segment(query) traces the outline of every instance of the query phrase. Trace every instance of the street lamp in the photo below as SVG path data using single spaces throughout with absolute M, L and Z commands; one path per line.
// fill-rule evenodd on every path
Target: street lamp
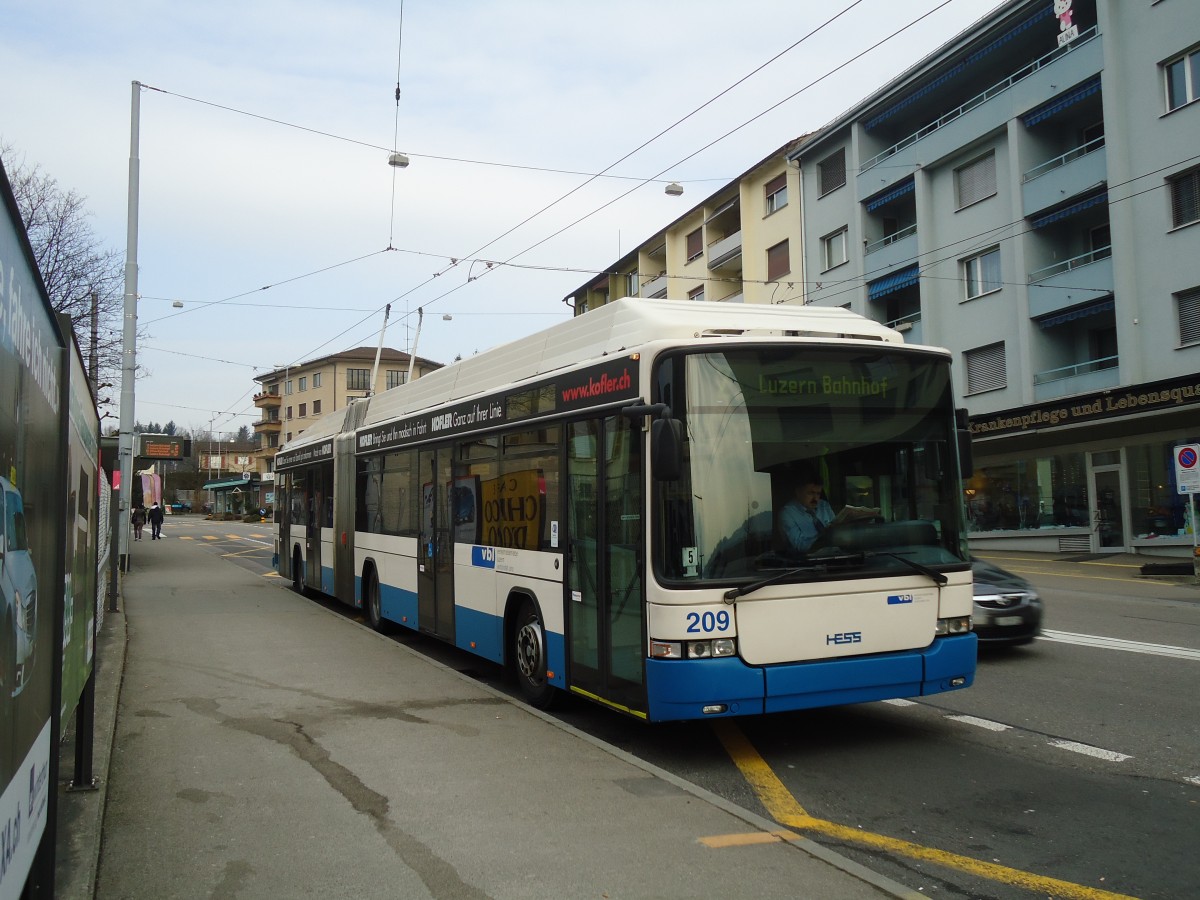
M 119 423 L 118 460 L 120 479 L 118 507 L 118 552 L 123 563 L 127 557 L 129 549 L 134 447 L 134 386 L 136 366 L 137 272 L 138 212 L 140 173 L 139 148 L 140 108 L 140 82 L 132 81 L 130 154 L 127 211 L 127 245 L 124 278 L 121 397 Z

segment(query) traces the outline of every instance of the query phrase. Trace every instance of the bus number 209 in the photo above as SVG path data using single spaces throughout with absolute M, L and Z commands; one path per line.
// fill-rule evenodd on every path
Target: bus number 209
M 696 612 L 689 612 L 686 617 L 688 622 L 687 633 L 701 633 L 722 632 L 728 630 L 730 626 L 730 615 L 728 611 L 724 610 L 715 613 L 710 611 L 702 613 Z

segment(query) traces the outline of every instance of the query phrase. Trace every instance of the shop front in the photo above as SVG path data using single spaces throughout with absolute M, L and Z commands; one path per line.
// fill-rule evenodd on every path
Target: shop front
M 975 469 L 964 485 L 972 549 L 1094 553 L 1128 552 L 1164 556 L 1192 557 L 1194 526 L 1189 495 L 1179 493 L 1174 462 L 1175 446 L 1200 442 L 1200 378 L 1195 376 L 1097 392 L 1050 403 L 970 417 Z

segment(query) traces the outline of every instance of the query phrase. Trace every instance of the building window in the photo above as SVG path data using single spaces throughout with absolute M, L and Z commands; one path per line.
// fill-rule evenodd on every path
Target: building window
M 365 368 L 351 368 L 346 370 L 346 385 L 348 390 L 370 390 L 370 370 Z
M 293 419 L 293 409 L 290 405 L 286 409 L 286 419 L 290 421 Z
M 317 416 L 321 414 L 321 410 L 322 400 L 317 399 L 312 402 L 312 415 Z
M 1193 289 L 1176 294 L 1181 345 L 1200 343 L 1200 288 Z
M 292 395 L 293 391 L 293 383 L 290 379 L 285 382 L 285 395 Z
M 847 248 L 848 227 L 843 227 L 839 231 L 821 238 L 823 272 L 848 261 Z
M 307 416 L 307 403 L 300 403 L 298 410 L 298 417 L 303 418 Z
M 639 277 L 638 272 L 634 271 L 626 274 L 625 296 L 629 297 L 638 297 L 640 292 Z
M 686 236 L 686 248 L 687 262 L 690 262 L 700 257 L 703 253 L 702 236 L 702 229 L 697 229 Z
M 703 301 L 705 298 L 705 287 L 702 285 L 689 291 L 687 296 L 689 300 L 698 301 Z
M 767 269 L 767 281 L 773 281 L 779 279 L 790 272 L 789 240 L 785 240 L 767 249 L 766 253 Z
M 267 436 L 267 444 L 268 448 L 277 448 L 279 445 L 278 435 L 272 434 Z
M 287 432 L 285 438 L 285 443 L 291 441 L 292 439 L 292 432 Z
M 1195 100 L 1200 92 L 1200 48 L 1163 65 L 1167 110 L 1171 111 Z
M 1172 227 L 1177 228 L 1200 220 L 1200 169 L 1196 169 L 1169 179 L 1172 209 Z
M 997 194 L 995 152 L 991 152 L 955 170 L 955 177 L 958 209 L 960 209 Z
M 314 389 L 321 387 L 321 373 L 317 372 L 312 374 L 312 385 Z
M 994 248 L 962 260 L 963 273 L 965 282 L 965 298 L 969 300 L 985 294 L 997 291 L 1002 287 L 1000 257 L 1000 248 Z
M 299 392 L 305 392 L 307 389 L 307 376 L 301 376 L 298 380 L 298 388 Z
M 788 204 L 786 172 L 768 181 L 764 187 L 766 215 L 770 215 Z
M 845 148 L 842 148 L 818 163 L 819 183 L 819 196 L 823 196 L 846 184 Z
M 963 357 L 966 371 L 966 393 L 971 394 L 1003 388 L 1007 387 L 1007 381 L 1004 343 L 1000 342 L 971 350 L 964 351 Z
M 407 382 L 407 372 L 399 370 L 387 370 L 386 375 L 386 389 L 392 389 Z

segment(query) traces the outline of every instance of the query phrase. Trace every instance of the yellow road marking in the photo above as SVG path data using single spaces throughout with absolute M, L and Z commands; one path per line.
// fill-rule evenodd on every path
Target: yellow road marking
M 975 876 L 1068 900 L 1132 900 L 1127 895 L 1117 894 L 976 859 L 813 817 L 807 814 L 737 727 L 727 719 L 711 723 L 717 736 L 770 815 L 779 823 L 798 830 L 813 832 L 953 869 Z
M 217 536 L 211 535 L 203 535 L 203 540 L 214 541 L 218 540 Z
M 281 577 L 277 572 L 271 571 L 272 572 L 263 573 L 263 577 L 273 578 L 277 578 Z
M 698 842 L 713 849 L 720 849 L 731 847 L 757 845 L 787 841 L 792 842 L 803 840 L 802 836 L 786 831 L 776 832 L 757 832 L 701 837 Z
M 229 552 L 221 554 L 224 557 L 238 557 L 253 554 L 262 553 L 265 548 L 252 548 L 250 549 L 234 552 Z
M 179 539 L 182 540 L 194 540 L 193 536 L 188 535 L 186 536 L 180 536 Z

